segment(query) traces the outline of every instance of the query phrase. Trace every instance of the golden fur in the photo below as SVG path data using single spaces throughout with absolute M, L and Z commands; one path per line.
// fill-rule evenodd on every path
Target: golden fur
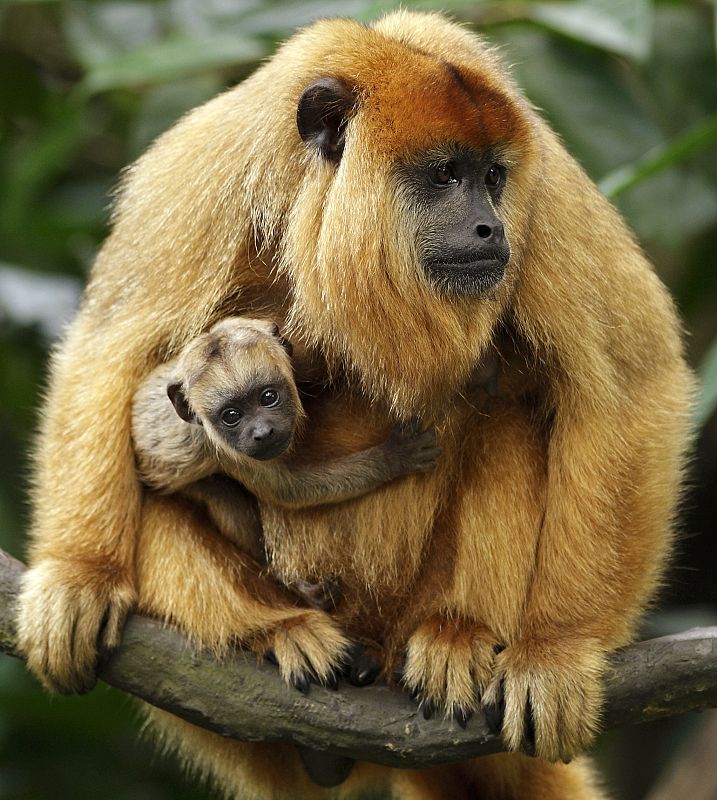
M 537 754 L 552 761 L 571 756 L 588 744 L 597 725 L 605 655 L 629 639 L 659 580 L 669 546 L 688 430 L 692 381 L 682 356 L 680 329 L 672 303 L 622 221 L 512 84 L 496 55 L 477 37 L 439 16 L 397 12 L 368 27 L 344 19 L 319 22 L 296 35 L 248 80 L 185 117 L 128 170 L 117 206 L 114 230 L 97 259 L 84 304 L 54 362 L 36 461 L 34 537 L 20 607 L 20 638 L 30 666 L 52 689 L 80 689 L 91 685 L 95 637 L 106 609 L 117 622 L 130 605 L 178 625 L 197 641 L 220 652 L 235 642 L 273 647 L 280 661 L 306 658 L 325 675 L 339 656 L 344 634 L 369 643 L 392 665 L 407 647 L 406 682 L 443 709 L 475 707 L 474 679 L 487 700 L 505 689 L 504 741 L 515 749 L 525 737 L 525 701 L 532 703 Z M 180 499 L 141 494 L 133 466 L 129 427 L 132 392 L 152 368 L 228 312 L 276 319 L 299 348 L 299 366 L 327 383 L 305 406 L 309 420 L 296 452 L 309 462 L 361 449 L 382 439 L 392 419 L 421 415 L 439 429 L 443 455 L 431 474 L 408 477 L 340 506 L 295 510 L 273 507 L 263 523 L 274 571 L 283 580 L 340 575 L 344 599 L 334 614 L 296 609 L 253 563 Z M 235 798 L 349 797 L 367 782 L 390 788 L 400 798 L 466 797 L 594 800 L 602 796 L 581 761 L 567 766 L 510 754 L 434 770 L 402 772 L 361 764 L 344 786 L 332 793 L 310 786 L 289 746 L 233 743 L 152 712 L 167 741 Z M 396 185 L 395 162 L 448 141 L 497 152 L 509 173 L 500 209 L 512 253 L 504 281 L 487 297 L 457 298 L 435 292 L 418 265 L 414 211 Z M 297 101 L 307 86 L 324 75 L 339 78 L 356 91 L 340 165 L 329 163 L 302 142 L 295 128 Z M 497 398 L 461 393 L 477 361 L 492 347 L 503 365 Z M 105 644 L 117 643 L 119 625 L 104 629 Z M 280 746 L 282 775 L 274 774 Z

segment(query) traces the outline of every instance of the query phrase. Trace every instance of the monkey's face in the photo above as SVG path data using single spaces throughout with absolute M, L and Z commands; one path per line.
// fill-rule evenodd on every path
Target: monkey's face
M 241 453 L 256 460 L 270 460 L 283 454 L 292 443 L 297 417 L 292 394 L 285 381 L 278 379 L 268 383 L 258 382 L 243 388 L 242 392 L 222 400 L 207 413 L 204 424 L 215 435 L 210 438 L 224 445 L 223 449 Z
M 403 184 L 408 203 L 415 215 L 419 234 L 419 249 L 422 267 L 431 283 L 443 292 L 478 297 L 502 282 L 510 255 L 510 248 L 499 213 L 501 196 L 506 182 L 506 168 L 492 152 L 480 154 L 466 148 L 451 147 L 428 155 L 420 161 L 403 166 L 399 171 L 399 179 Z
M 167 393 L 178 415 L 188 423 L 202 425 L 208 438 L 216 448 L 230 457 L 241 455 L 260 460 L 268 460 L 280 456 L 290 447 L 297 427 L 303 420 L 304 414 L 294 380 L 290 358 L 291 346 L 280 334 L 278 326 L 270 321 L 230 316 L 215 324 L 210 330 L 191 341 L 181 354 L 177 368 L 179 380 L 169 383 Z
M 463 384 L 512 300 L 524 262 L 533 187 L 539 176 L 536 138 L 529 110 L 476 39 L 464 39 L 448 53 L 419 31 L 409 40 L 366 33 L 371 59 L 343 52 L 339 68 L 304 85 L 297 106 L 298 135 L 307 150 L 307 173 L 286 228 L 280 267 L 291 280 L 293 306 L 288 322 L 290 333 L 318 345 L 327 358 L 349 364 L 375 401 L 388 397 L 394 413 L 421 414 L 442 403 Z

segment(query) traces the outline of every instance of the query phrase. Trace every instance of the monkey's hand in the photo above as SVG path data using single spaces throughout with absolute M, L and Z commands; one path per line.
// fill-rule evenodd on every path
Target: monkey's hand
M 434 468 L 441 451 L 437 443 L 437 434 L 433 427 L 422 432 L 420 420 L 416 420 L 404 425 L 398 424 L 393 427 L 389 435 L 382 445 L 385 455 L 386 462 L 389 466 L 393 477 L 397 477 L 415 472 L 427 472 Z
M 605 666 L 605 652 L 595 640 L 574 638 L 551 640 L 526 639 L 508 647 L 497 655 L 493 679 L 483 697 L 484 711 L 500 730 L 506 748 L 521 751 L 551 761 L 568 761 L 586 748 L 596 733 L 602 696 L 602 678 Z
M 62 693 L 81 693 L 91 690 L 96 682 L 96 667 L 100 651 L 104 654 L 119 644 L 124 621 L 136 600 L 134 587 L 123 571 L 108 563 L 54 559 L 44 559 L 24 573 L 18 605 L 18 630 L 20 651 L 26 656 L 28 666 L 48 689 Z
M 492 677 L 497 639 L 487 627 L 465 619 L 448 617 L 436 614 L 420 625 L 408 641 L 402 682 L 409 692 L 416 697 L 427 719 L 437 712 L 453 718 L 464 728 L 478 705 L 482 694 Z
M 308 692 L 311 682 L 336 688 L 351 643 L 325 612 L 317 610 L 307 610 L 282 622 L 274 628 L 268 637 L 268 648 L 264 651 L 269 658 L 277 663 L 282 678 L 291 686 L 305 693 Z

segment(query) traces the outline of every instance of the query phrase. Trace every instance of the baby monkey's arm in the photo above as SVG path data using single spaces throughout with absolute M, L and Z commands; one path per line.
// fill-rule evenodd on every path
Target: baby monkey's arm
M 241 481 L 261 500 L 292 508 L 300 508 L 340 502 L 363 495 L 403 475 L 430 471 L 435 465 L 441 449 L 436 445 L 436 431 L 432 428 L 421 432 L 418 422 L 404 426 L 396 425 L 382 443 L 362 451 L 322 463 L 291 468 L 280 462 L 270 464 L 256 463 L 251 470 L 227 468 L 227 473 Z

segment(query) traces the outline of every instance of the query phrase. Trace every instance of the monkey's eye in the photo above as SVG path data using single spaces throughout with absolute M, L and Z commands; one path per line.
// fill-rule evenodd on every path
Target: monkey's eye
M 499 164 L 494 164 L 489 167 L 484 178 L 486 187 L 493 192 L 502 186 L 504 179 L 504 170 Z
M 450 163 L 447 163 L 436 166 L 433 170 L 431 176 L 433 183 L 439 186 L 447 186 L 458 182 L 455 176 L 454 169 Z
M 279 394 L 276 390 L 272 389 L 265 389 L 261 394 L 259 398 L 260 405 L 267 408 L 276 406 L 279 401 Z
M 222 412 L 221 416 L 221 420 L 223 424 L 229 427 L 234 427 L 238 424 L 241 419 L 242 415 L 237 409 L 231 408 L 227 408 Z

